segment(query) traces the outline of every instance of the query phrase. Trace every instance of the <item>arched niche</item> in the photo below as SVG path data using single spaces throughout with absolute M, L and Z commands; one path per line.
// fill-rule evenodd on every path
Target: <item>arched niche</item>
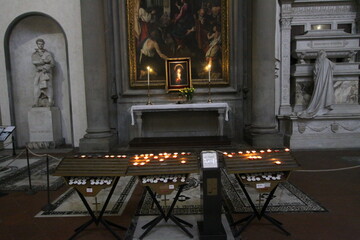
M 45 40 L 45 48 L 52 53 L 55 62 L 55 66 L 53 70 L 53 86 L 55 106 L 59 108 L 61 113 L 61 123 L 62 135 L 67 145 L 73 145 L 71 114 L 70 92 L 68 68 L 67 45 L 65 34 L 60 25 L 53 19 L 45 14 L 35 13 L 30 13 L 17 17 L 9 27 L 6 35 L 5 44 L 8 82 L 10 87 L 9 91 L 11 92 L 9 101 L 11 106 L 12 124 L 16 125 L 16 142 L 18 147 L 23 147 L 29 140 L 28 111 L 32 108 L 33 100 L 33 85 L 35 72 L 35 68 L 31 60 L 31 56 L 36 47 L 36 39 L 41 38 Z

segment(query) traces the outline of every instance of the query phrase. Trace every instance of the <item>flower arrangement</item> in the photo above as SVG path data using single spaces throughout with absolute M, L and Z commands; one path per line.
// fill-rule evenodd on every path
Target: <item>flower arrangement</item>
M 195 88 L 191 87 L 189 88 L 184 88 L 180 90 L 179 91 L 181 95 L 182 96 L 186 97 L 186 101 L 188 101 L 188 102 L 192 100 L 195 90 Z

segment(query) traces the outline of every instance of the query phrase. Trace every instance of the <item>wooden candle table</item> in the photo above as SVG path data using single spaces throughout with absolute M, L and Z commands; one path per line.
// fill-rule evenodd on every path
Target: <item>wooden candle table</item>
M 241 229 L 235 234 L 235 237 L 239 236 L 252 221 L 256 218 L 259 220 L 263 217 L 280 229 L 286 234 L 291 235 L 282 227 L 282 223 L 265 213 L 270 202 L 279 183 L 286 181 L 292 171 L 299 168 L 299 165 L 291 154 L 290 149 L 266 149 L 264 150 L 245 150 L 229 152 L 224 152 L 224 158 L 226 169 L 229 174 L 234 174 L 253 210 L 252 214 L 232 224 L 235 225 L 245 222 Z M 245 187 L 245 185 L 253 187 L 260 193 L 269 192 L 269 194 L 263 206 L 259 212 Z

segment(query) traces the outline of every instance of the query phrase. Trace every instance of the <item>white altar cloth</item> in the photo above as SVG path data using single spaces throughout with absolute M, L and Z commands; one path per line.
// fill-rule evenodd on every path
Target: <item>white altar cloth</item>
M 229 120 L 229 114 L 230 108 L 227 103 L 192 103 L 190 104 L 165 104 L 143 105 L 134 105 L 130 108 L 131 118 L 131 124 L 134 125 L 136 124 L 138 127 L 138 136 L 141 136 L 142 127 L 142 123 L 141 116 L 143 112 L 158 112 L 181 111 L 217 111 L 219 114 L 218 120 L 219 122 L 219 135 L 223 135 L 223 128 L 224 120 L 227 121 Z

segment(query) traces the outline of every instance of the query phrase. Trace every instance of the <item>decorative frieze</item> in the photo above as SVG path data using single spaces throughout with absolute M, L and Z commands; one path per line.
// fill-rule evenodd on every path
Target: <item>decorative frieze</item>
M 332 5 L 334 6 L 328 5 L 316 6 L 312 5 L 306 6 L 297 6 L 293 7 L 292 12 L 294 16 L 305 15 L 313 17 L 313 16 L 326 15 L 342 15 L 352 13 L 356 13 L 356 11 L 355 7 L 351 4 L 352 5 Z

